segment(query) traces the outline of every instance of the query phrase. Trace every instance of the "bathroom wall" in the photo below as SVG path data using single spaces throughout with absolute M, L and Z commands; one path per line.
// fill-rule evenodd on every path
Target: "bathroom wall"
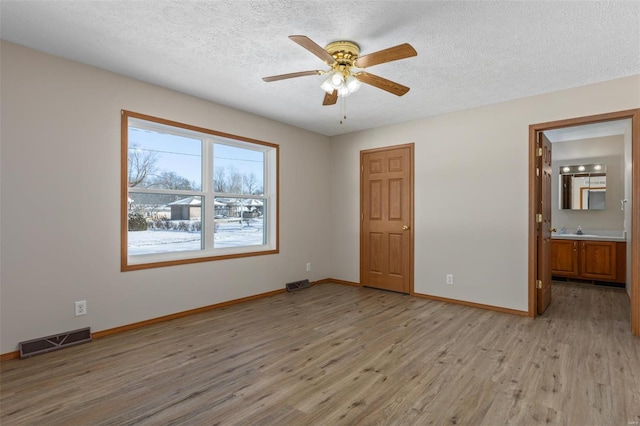
M 620 207 L 620 200 L 625 199 L 625 167 L 624 134 L 615 136 L 601 137 L 553 143 L 552 149 L 552 165 L 553 169 L 552 182 L 552 226 L 559 230 L 563 225 L 569 230 L 574 230 L 579 226 L 585 229 L 620 231 L 624 230 L 624 212 Z M 559 210 L 559 168 L 566 165 L 576 165 L 578 164 L 606 164 L 607 187 L 606 192 L 606 210 Z

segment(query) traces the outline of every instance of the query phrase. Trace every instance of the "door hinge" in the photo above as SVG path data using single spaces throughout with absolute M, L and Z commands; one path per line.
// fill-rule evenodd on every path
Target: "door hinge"
M 536 156 L 541 158 L 543 151 L 542 147 L 538 147 L 536 152 Z
M 364 170 L 364 166 L 362 164 L 361 166 L 361 172 L 365 171 Z
M 543 285 L 543 284 L 542 280 L 536 280 L 536 288 L 538 289 L 542 289 Z
M 543 218 L 542 214 L 536 214 L 536 221 L 537 223 L 541 223 L 543 222 Z
M 364 214 L 361 214 L 361 221 L 365 220 L 364 219 Z

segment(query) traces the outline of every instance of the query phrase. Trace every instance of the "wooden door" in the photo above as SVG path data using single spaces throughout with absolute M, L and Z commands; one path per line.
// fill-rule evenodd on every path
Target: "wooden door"
M 538 167 L 537 178 L 539 199 L 538 214 L 541 214 L 542 221 L 538 223 L 538 252 L 537 291 L 537 306 L 538 314 L 542 314 L 551 303 L 551 195 L 551 179 L 552 175 L 551 156 L 551 143 L 541 132 L 538 135 L 539 147 L 542 153 L 538 157 Z
M 412 293 L 413 255 L 413 144 L 361 152 L 361 285 L 404 293 Z
M 591 279 L 616 280 L 617 271 L 616 258 L 617 247 L 615 242 L 603 241 L 581 241 L 581 258 L 580 263 L 582 277 Z
M 552 275 L 556 275 L 566 277 L 578 277 L 579 273 L 578 264 L 578 256 L 579 252 L 578 249 L 579 241 L 573 240 L 556 239 L 551 242 L 551 267 Z

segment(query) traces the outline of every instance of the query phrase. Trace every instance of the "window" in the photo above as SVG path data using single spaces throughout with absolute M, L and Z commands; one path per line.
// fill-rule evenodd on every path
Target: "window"
M 278 253 L 278 145 L 213 131 L 127 111 L 122 111 L 122 187 L 121 254 L 123 271 L 239 257 Z

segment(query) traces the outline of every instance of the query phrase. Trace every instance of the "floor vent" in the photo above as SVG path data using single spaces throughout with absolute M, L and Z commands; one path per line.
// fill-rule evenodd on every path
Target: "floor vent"
M 85 328 L 54 335 L 35 339 L 19 343 L 20 357 L 24 358 L 61 349 L 66 347 L 88 342 L 92 341 L 90 327 Z
M 289 292 L 295 291 L 311 287 L 308 279 L 303 280 L 289 283 L 286 284 L 286 290 Z

